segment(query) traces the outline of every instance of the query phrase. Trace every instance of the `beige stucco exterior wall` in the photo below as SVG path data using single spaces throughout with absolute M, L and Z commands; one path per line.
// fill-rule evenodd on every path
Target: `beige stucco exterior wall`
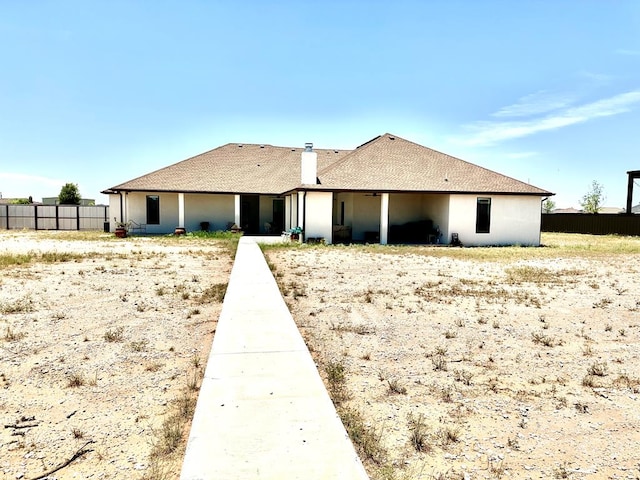
M 450 199 L 448 194 L 425 194 L 423 197 L 422 208 L 424 217 L 433 220 L 434 227 L 438 227 L 441 233 L 441 237 L 438 241 L 442 243 L 449 243 L 447 239 L 451 237 L 448 233 L 449 219 L 449 209 Z
M 127 194 L 122 194 L 124 218 L 120 219 L 120 194 L 109 195 L 111 230 L 115 229 L 112 218 L 116 217 L 117 221 L 134 221 L 140 224 L 146 224 L 146 233 L 154 234 L 173 233 L 178 224 L 178 193 L 171 193 L 136 192 Z M 233 222 L 234 216 L 234 195 L 185 194 L 185 228 L 189 231 L 195 231 L 200 229 L 200 222 L 206 221 L 210 222 L 210 230 L 225 230 L 228 222 Z M 160 200 L 160 225 L 147 224 L 146 211 L 146 195 L 158 195 Z
M 200 222 L 207 221 L 210 223 L 210 231 L 223 230 L 227 230 L 227 223 L 233 223 L 234 219 L 234 195 L 185 194 L 185 227 L 187 231 L 191 231 L 200 230 Z M 161 199 L 161 217 L 162 215 L 162 197 Z
M 411 221 L 422 220 L 423 218 L 423 195 L 419 194 L 406 194 L 392 193 L 390 195 L 389 206 L 389 225 L 400 225 Z
M 365 232 L 379 232 L 380 226 L 380 196 L 375 196 L 353 193 L 353 200 L 352 235 L 353 240 L 360 241 L 365 241 Z
M 305 239 L 312 238 L 324 238 L 327 244 L 332 242 L 332 224 L 333 196 L 333 192 L 307 192 L 305 199 L 306 208 L 304 232 Z
M 490 245 L 517 245 L 538 246 L 540 242 L 541 208 L 541 198 L 536 196 L 496 195 L 451 195 L 449 205 L 449 226 L 445 243 L 450 243 L 452 233 L 458 233 L 460 241 L 465 245 L 473 246 Z M 475 234 L 477 199 L 481 197 L 491 199 L 490 234 Z

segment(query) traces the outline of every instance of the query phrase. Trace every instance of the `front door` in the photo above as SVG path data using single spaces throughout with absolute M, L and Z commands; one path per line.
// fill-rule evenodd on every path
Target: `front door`
M 241 198 L 240 220 L 242 229 L 245 234 L 259 234 L 259 195 L 242 195 Z
M 271 233 L 279 234 L 283 231 L 284 227 L 285 214 L 284 205 L 284 199 L 273 199 L 273 219 L 272 224 Z

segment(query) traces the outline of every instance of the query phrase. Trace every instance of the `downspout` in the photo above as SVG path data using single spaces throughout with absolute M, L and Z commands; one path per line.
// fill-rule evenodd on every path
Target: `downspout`
M 546 198 L 541 198 L 540 217 L 540 224 L 539 233 L 538 246 L 542 245 L 541 244 L 542 225 L 543 203 L 550 197 L 544 197 Z
M 306 195 L 307 191 L 305 190 L 303 193 L 303 212 L 302 219 L 303 225 L 301 226 L 302 228 L 301 241 L 303 243 L 305 242 L 306 234 L 305 230 L 306 226 L 306 212 L 307 208 Z
M 121 190 L 119 193 L 118 191 L 120 198 L 120 222 L 124 222 L 123 216 L 124 214 L 123 198 Z

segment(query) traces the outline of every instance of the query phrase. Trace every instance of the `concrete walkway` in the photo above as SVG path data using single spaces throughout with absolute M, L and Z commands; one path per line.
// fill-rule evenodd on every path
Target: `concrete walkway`
M 180 480 L 272 479 L 276 480 L 303 479 L 369 479 L 337 414 L 306 346 L 279 291 L 276 283 L 254 238 L 243 237 L 240 241 L 195 412 Z

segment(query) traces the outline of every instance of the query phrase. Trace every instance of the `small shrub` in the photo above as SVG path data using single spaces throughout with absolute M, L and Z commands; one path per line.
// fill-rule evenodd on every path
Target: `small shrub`
M 448 385 L 441 387 L 440 391 L 441 399 L 446 403 L 451 403 L 453 400 L 453 393 L 454 389 L 451 385 Z
M 593 364 L 588 367 L 587 371 L 588 375 L 597 376 L 598 376 L 602 377 L 607 375 L 608 367 L 606 362 L 594 362 Z
M 582 380 L 582 384 L 583 386 L 591 388 L 596 387 L 596 384 L 595 377 L 589 374 L 584 376 Z
M 3 338 L 4 338 L 5 341 L 12 342 L 18 341 L 25 337 L 26 334 L 22 332 L 17 332 L 12 330 L 10 326 L 8 326 L 5 334 Z
M 156 362 L 152 362 L 154 363 L 150 363 L 145 366 L 145 371 L 152 372 L 156 372 L 160 370 L 164 365 L 162 363 Z
M 32 313 L 35 309 L 33 302 L 30 296 L 25 297 L 12 302 L 0 302 L 0 313 L 5 314 Z
M 460 439 L 460 433 L 458 429 L 449 426 L 445 426 L 438 430 L 435 436 L 439 439 L 441 446 L 446 446 L 452 443 L 457 443 Z
M 115 327 L 117 328 L 107 330 L 104 335 L 104 339 L 108 342 L 112 343 L 115 342 L 121 342 L 123 339 L 124 327 Z
M 198 353 L 194 353 L 191 359 L 191 363 L 195 369 L 200 369 L 202 366 L 202 360 L 199 354 Z
M 491 392 L 497 393 L 499 389 L 498 386 L 499 386 L 499 382 L 497 377 L 493 377 L 489 379 L 487 384 L 488 390 L 493 391 Z
M 129 345 L 132 351 L 137 352 L 141 352 L 146 350 L 148 343 L 148 341 L 143 339 L 143 340 L 131 342 Z
M 197 401 L 197 397 L 186 392 L 176 399 L 175 402 L 177 414 L 186 421 L 191 420 L 194 412 Z
M 227 283 L 217 283 L 206 288 L 200 295 L 197 300 L 199 304 L 210 303 L 222 303 L 224 299 L 226 293 L 227 287 Z
M 455 380 L 463 383 L 468 386 L 471 385 L 471 380 L 473 377 L 473 373 L 463 369 L 459 369 L 461 370 L 455 370 L 454 373 L 454 378 Z
M 391 378 L 387 380 L 389 393 L 394 394 L 400 394 L 404 395 L 407 394 L 407 388 L 403 385 L 401 383 L 398 378 Z
M 387 453 L 381 442 L 382 434 L 381 430 L 377 431 L 367 426 L 361 413 L 353 409 L 340 407 L 338 413 L 350 438 L 360 454 L 363 458 L 369 460 L 378 465 L 384 464 Z
M 567 468 L 566 464 L 563 464 L 554 469 L 554 478 L 559 479 L 565 479 L 570 478 L 570 473 L 568 469 Z
M 409 422 L 410 442 L 414 449 L 418 452 L 427 452 L 431 450 L 431 448 L 428 442 L 427 430 L 427 426 L 424 420 L 424 416 L 420 413 L 417 417 L 409 413 L 408 424 Z
M 183 430 L 183 420 L 177 415 L 171 415 L 165 419 L 162 425 L 151 454 L 153 456 L 158 457 L 171 454 L 180 446 L 182 440 Z
M 562 345 L 562 341 L 550 336 L 543 333 L 536 333 L 532 333 L 532 338 L 533 342 L 537 344 L 541 344 L 548 347 L 553 347 L 557 345 Z
M 447 371 L 448 367 L 447 361 L 445 356 L 440 354 L 435 355 L 431 356 L 431 361 L 433 365 L 433 369 L 436 371 Z
M 82 373 L 75 372 L 68 376 L 67 387 L 70 388 L 74 388 L 82 386 L 85 384 L 85 380 L 84 375 L 80 374 Z
M 331 397 L 335 404 L 338 405 L 349 398 L 349 394 L 346 385 L 346 366 L 339 360 L 335 361 L 331 360 L 325 364 L 324 368 L 327 376 L 328 389 Z
M 188 377 L 187 382 L 187 386 L 188 390 L 193 391 L 198 391 L 199 389 L 199 375 L 195 372 L 194 371 L 192 375 Z

